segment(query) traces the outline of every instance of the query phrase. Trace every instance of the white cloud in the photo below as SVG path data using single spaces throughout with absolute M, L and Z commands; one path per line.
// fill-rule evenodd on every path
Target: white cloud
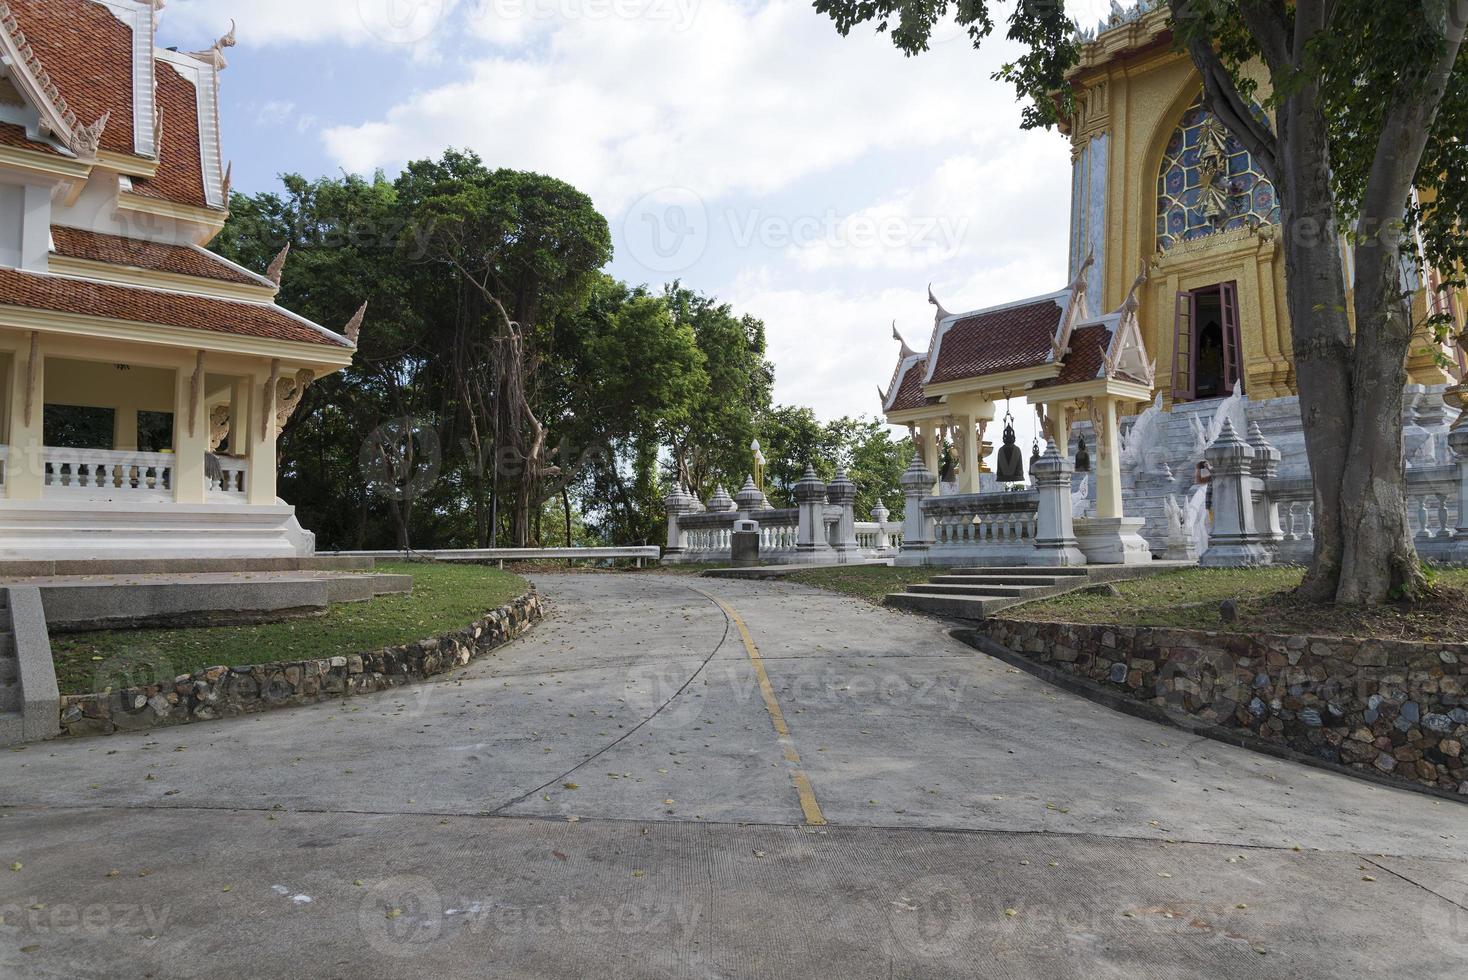
M 171 43 L 201 47 L 227 31 L 231 19 L 238 21 L 238 42 L 244 46 L 304 43 L 327 41 L 351 44 L 401 45 L 409 48 L 424 43 L 451 28 L 453 17 L 461 0 L 250 0 L 245 4 L 232 0 L 173 0 L 164 10 L 160 33 Z
M 631 200 L 664 186 L 689 187 L 707 201 L 738 192 L 767 193 L 879 150 L 941 144 L 979 124 L 996 131 L 1012 132 L 1019 115 L 1008 90 L 986 78 L 1002 54 L 1002 43 L 981 55 L 961 43 L 947 44 L 919 58 L 904 59 L 886 38 L 859 31 L 844 39 L 802 0 L 774 0 L 754 7 L 736 0 L 701 0 L 696 7 L 674 7 L 693 0 L 638 0 L 647 16 L 563 16 L 537 45 L 512 53 L 489 54 L 467 65 L 463 77 L 417 92 L 371 120 L 326 130 L 326 149 L 339 165 L 359 173 L 437 154 L 449 145 L 472 147 L 494 164 L 557 174 L 589 192 L 613 216 Z M 482 8 L 465 9 L 472 23 L 487 24 Z
M 925 180 L 840 219 L 818 238 L 792 244 L 788 253 L 801 270 L 930 270 L 959 263 L 991 265 L 1043 250 L 1042 265 L 1054 243 L 1054 220 L 1066 221 L 1068 166 L 1062 143 L 1052 133 L 1016 131 L 989 139 L 981 154 L 968 151 L 943 159 Z

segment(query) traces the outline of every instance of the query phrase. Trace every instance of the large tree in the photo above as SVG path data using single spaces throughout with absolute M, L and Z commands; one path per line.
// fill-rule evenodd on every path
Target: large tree
M 1401 414 L 1408 348 L 1423 324 L 1413 322 L 1411 294 L 1403 285 L 1403 264 L 1456 270 L 1468 256 L 1464 219 L 1468 217 L 1468 54 L 1462 50 L 1468 7 L 1462 0 L 1169 0 L 1176 44 L 1185 49 L 1202 77 L 1205 101 L 1275 184 L 1281 208 L 1292 336 L 1306 445 L 1315 487 L 1315 556 L 1300 593 L 1315 600 L 1367 605 L 1419 592 L 1423 585 L 1406 511 Z M 1049 126 L 1072 113 L 1074 93 L 1065 78 L 1080 53 L 1080 33 L 1057 0 L 1016 0 L 1008 20 L 1008 37 L 1022 46 L 1021 56 L 997 72 L 1026 99 L 1025 126 Z M 995 30 L 994 12 L 987 0 L 814 0 L 844 35 L 858 24 L 873 23 L 909 55 L 926 50 L 936 23 L 952 16 L 977 46 Z M 1345 247 L 1354 252 L 1353 333 L 1342 260 Z M 1269 79 L 1268 91 L 1259 94 L 1243 67 L 1261 63 Z M 1252 111 L 1256 94 L 1275 119 L 1272 126 Z

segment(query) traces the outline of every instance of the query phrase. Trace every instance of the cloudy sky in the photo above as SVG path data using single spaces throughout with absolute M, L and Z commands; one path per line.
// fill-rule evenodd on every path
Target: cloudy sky
M 238 38 L 224 82 L 226 150 L 240 191 L 274 189 L 278 173 L 396 172 L 407 161 L 457 146 L 476 150 L 491 165 L 537 170 L 567 180 L 589 194 L 611 223 L 617 254 L 610 271 L 628 281 L 658 284 L 675 277 L 767 322 L 780 402 L 811 404 L 822 417 L 879 412 L 876 388 L 887 383 L 897 351 L 889 336 L 894 319 L 916 348 L 925 345 L 932 320 L 926 284 L 954 311 L 1005 302 L 1063 285 L 1069 189 L 1067 143 L 1055 133 L 1020 131 L 1014 94 L 988 76 L 1010 53 L 1000 40 L 978 53 L 951 27 L 941 28 L 933 52 L 910 60 L 866 28 L 844 39 L 802 0 L 217 0 L 171 0 L 160 27 L 160 44 L 201 49 L 238 19 Z M 1068 4 L 1089 20 L 1099 0 Z

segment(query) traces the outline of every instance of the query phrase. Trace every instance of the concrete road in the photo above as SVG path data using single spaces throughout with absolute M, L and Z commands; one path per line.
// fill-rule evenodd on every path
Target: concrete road
M 0 755 L 0 977 L 872 977 L 1468 977 L 1468 807 L 1277 761 L 1116 714 L 1066 694 L 948 638 L 942 624 L 791 585 L 640 575 L 540 576 L 552 616 L 526 639 L 440 682 L 331 704 L 141 735 L 50 743 Z

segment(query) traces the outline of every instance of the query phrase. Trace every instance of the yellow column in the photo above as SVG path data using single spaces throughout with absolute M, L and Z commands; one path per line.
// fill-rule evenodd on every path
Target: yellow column
M 979 462 L 978 417 L 969 410 L 958 415 L 958 423 L 961 428 L 961 447 L 962 451 L 961 466 L 960 492 L 968 494 L 978 493 L 980 489 L 979 482 Z
M 43 347 L 37 336 L 15 351 L 10 382 L 11 395 L 8 460 L 6 466 L 6 496 L 12 500 L 34 501 L 41 499 L 44 487 L 44 377 L 45 361 Z M 28 383 L 34 363 L 34 384 Z
M 1097 454 L 1094 476 L 1097 482 L 1097 518 L 1118 518 L 1123 516 L 1120 467 L 1119 462 L 1119 430 L 1117 404 L 1113 398 L 1107 397 L 1100 400 L 1101 447 Z
M 254 377 L 251 381 L 249 403 L 243 418 L 249 462 L 248 501 L 251 505 L 274 505 L 276 501 L 276 447 L 277 433 L 275 421 L 273 385 L 268 371 Z M 268 403 L 269 411 L 264 410 Z
M 174 500 L 181 504 L 200 504 L 206 501 L 205 455 L 208 449 L 208 436 L 209 432 L 202 369 L 192 366 L 176 369 L 174 428 Z
M 1059 403 L 1048 403 L 1047 408 L 1047 423 L 1050 429 L 1046 435 L 1055 445 L 1057 450 L 1062 457 L 1069 458 L 1070 454 L 1068 441 L 1069 423 L 1069 410 Z

